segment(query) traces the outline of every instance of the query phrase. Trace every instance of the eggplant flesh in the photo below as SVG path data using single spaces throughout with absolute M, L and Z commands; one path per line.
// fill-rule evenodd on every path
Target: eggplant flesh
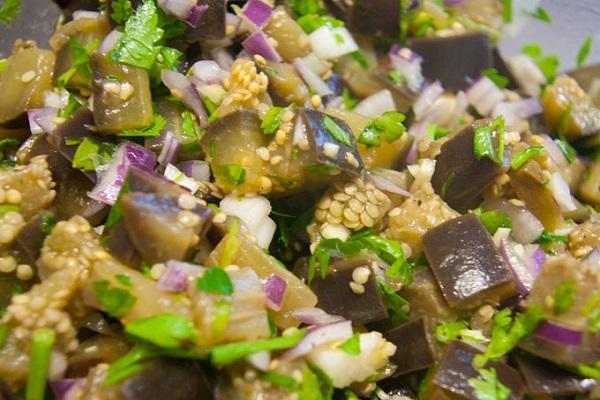
M 458 399 L 477 400 L 478 398 L 468 381 L 471 377 L 481 379 L 478 372 L 473 368 L 472 363 L 473 358 L 479 353 L 479 350 L 461 341 L 453 341 L 449 345 L 433 377 L 423 398 L 429 400 L 444 398 Z M 487 363 L 486 368 L 493 367 L 496 371 L 498 381 L 510 389 L 510 395 L 507 399 L 516 400 L 523 398 L 526 390 L 526 387 L 519 373 L 505 363 L 499 362 L 494 363 Z
M 472 215 L 464 215 L 437 226 L 426 233 L 423 237 L 424 251 L 432 271 L 446 299 L 451 307 L 462 309 L 474 308 L 484 303 L 494 302 L 498 303 L 516 294 L 512 273 L 506 265 L 498 252 L 490 235 L 476 216 Z
M 355 0 L 348 12 L 348 20 L 350 28 L 355 32 L 368 35 L 377 35 L 396 38 L 399 34 L 399 25 L 398 21 L 400 10 L 400 2 L 395 0 Z
M 423 58 L 422 70 L 425 77 L 431 81 L 439 80 L 446 90 L 456 91 L 466 89 L 470 86 L 470 82 L 480 77 L 485 69 L 494 67 L 493 46 L 487 34 L 478 32 L 443 38 L 411 38 L 408 43 L 408 47 Z
M 423 318 L 419 318 L 388 331 L 384 333 L 385 339 L 397 346 L 396 354 L 390 359 L 397 367 L 394 375 L 401 375 L 428 368 L 435 363 L 437 350 L 435 340 L 431 335 L 432 329 L 428 321 Z
M 488 120 L 481 120 L 461 130 L 442 145 L 440 153 L 436 158 L 436 165 L 434 174 L 431 182 L 437 194 L 454 209 L 463 213 L 478 206 L 483 199 L 482 194 L 489 185 L 502 173 L 503 169 L 486 156 L 478 160 L 474 152 L 474 132 L 478 127 L 489 124 Z
M 200 6 L 204 5 L 208 5 L 208 7 L 202 16 L 196 27 L 185 33 L 185 39 L 189 41 L 210 40 L 219 40 L 225 38 L 225 26 L 226 4 L 225 0 L 199 0 L 197 4 Z
M 590 381 L 583 378 L 558 367 L 556 365 L 540 359 L 519 355 L 516 358 L 516 364 L 527 385 L 528 393 L 534 396 L 550 396 L 554 397 L 569 396 L 586 393 L 590 388 Z
M 358 256 L 334 262 L 330 266 L 330 271 L 323 280 L 318 272 L 310 286 L 318 299 L 317 307 L 321 308 L 331 314 L 340 315 L 358 325 L 382 321 L 389 317 L 379 289 L 375 272 L 372 267 L 372 263 L 383 263 L 377 257 L 370 255 L 358 255 Z M 352 274 L 355 269 L 360 267 L 366 268 L 371 272 L 367 281 L 364 285 L 365 291 L 361 294 L 354 293 L 348 285 L 353 281 Z
M 310 98 L 308 87 L 300 77 L 296 71 L 293 65 L 286 63 L 268 62 L 261 70 L 267 75 L 269 82 L 269 93 L 275 105 L 285 107 L 292 103 L 302 107 Z

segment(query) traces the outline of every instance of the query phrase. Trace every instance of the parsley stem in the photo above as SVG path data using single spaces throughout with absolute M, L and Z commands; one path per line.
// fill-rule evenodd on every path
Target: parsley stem
M 52 330 L 43 328 L 36 330 L 33 334 L 31 351 L 30 355 L 29 372 L 25 396 L 25 400 L 43 400 L 45 394 L 47 377 L 50 365 L 52 346 L 53 348 L 56 338 L 55 334 Z

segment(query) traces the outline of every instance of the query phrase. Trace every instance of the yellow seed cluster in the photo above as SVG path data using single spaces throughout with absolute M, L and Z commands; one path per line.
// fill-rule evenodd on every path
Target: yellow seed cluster
M 382 220 L 385 214 L 389 209 L 391 202 L 387 196 L 370 182 L 366 182 L 365 178 L 361 177 L 348 182 L 341 182 L 334 184 L 332 188 L 324 195 L 317 205 L 317 209 L 315 213 L 315 220 L 319 223 L 323 224 L 327 223 L 333 225 L 342 224 L 349 229 L 354 230 L 358 230 L 372 227 Z
M 224 80 L 224 87 L 229 93 L 223 102 L 223 105 L 238 105 L 245 108 L 254 109 L 258 107 L 259 103 L 259 97 L 266 92 L 268 84 L 268 77 L 263 73 L 258 71 L 254 61 L 246 59 L 238 59 L 233 62 L 230 76 Z
M 569 238 L 568 247 L 570 252 L 577 258 L 582 258 L 586 256 L 596 247 L 600 246 L 600 222 L 595 222 L 590 220 L 585 223 L 580 225 L 568 234 Z

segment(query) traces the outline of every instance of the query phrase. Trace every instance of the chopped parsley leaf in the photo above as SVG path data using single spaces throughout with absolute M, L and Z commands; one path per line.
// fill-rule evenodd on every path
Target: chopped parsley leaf
M 129 182 L 125 181 L 120 191 L 116 201 L 112 208 L 110 210 L 105 222 L 105 230 L 109 229 L 122 219 L 123 215 L 123 211 L 121 205 L 121 200 L 123 196 L 131 191 L 130 189 Z
M 287 2 L 289 6 L 295 14 L 299 16 L 303 16 L 309 14 L 318 14 L 322 11 L 318 0 L 291 0 Z
M 111 12 L 110 17 L 119 25 L 123 25 L 133 14 L 133 9 L 130 0 L 111 0 Z
M 475 395 L 478 400 L 507 400 L 511 394 L 511 390 L 499 381 L 496 374 L 496 370 L 493 368 L 488 369 L 479 369 L 478 372 L 481 379 L 477 378 L 469 378 L 468 383 L 474 390 Z
M 281 116 L 285 109 L 281 107 L 274 106 L 269 109 L 265 115 L 264 119 L 263 119 L 260 127 L 265 135 L 271 135 L 275 133 L 279 129 L 281 122 Z
M 504 23 L 508 23 L 512 22 L 513 14 L 512 0 L 502 0 L 503 8 L 503 12 L 502 14 Z
M 222 268 L 210 268 L 205 271 L 202 277 L 198 278 L 196 283 L 196 287 L 198 291 L 217 294 L 230 295 L 233 293 L 234 289 L 233 284 L 228 274 Z
M 531 17 L 547 23 L 552 23 L 552 19 L 547 10 L 542 7 L 537 7 L 533 12 L 529 12 L 528 15 Z
M 435 336 L 438 341 L 442 343 L 447 344 L 457 338 L 461 336 L 461 331 L 467 329 L 467 324 L 463 321 L 458 321 L 454 322 L 451 322 L 440 324 L 435 328 Z
M 66 106 L 58 113 L 58 116 L 66 119 L 70 117 L 73 113 L 79 109 L 82 105 L 77 98 L 70 93 L 69 92 L 68 102 Z
M 405 309 L 409 302 L 396 293 L 394 289 L 381 280 L 378 284 L 378 288 L 383 298 L 384 304 L 385 304 L 390 316 L 390 322 L 394 327 L 402 324 L 408 321 L 408 315 Z
M 364 69 L 366 70 L 370 67 L 369 66 L 368 62 L 364 54 L 359 50 L 353 51 L 355 52 L 350 53 L 351 57 Z
M 123 274 L 116 274 L 115 277 L 122 285 L 129 287 L 133 286 L 132 285 L 131 277 L 127 275 Z
M 129 291 L 121 288 L 110 287 L 110 283 L 106 280 L 93 282 L 93 286 L 95 293 L 97 299 L 111 317 L 119 318 L 133 307 L 137 300 Z
M 298 383 L 295 379 L 290 376 L 273 372 L 268 371 L 261 374 L 260 377 L 262 380 L 270 383 L 274 385 L 283 387 L 293 392 L 297 391 L 299 387 Z
M 387 143 L 391 143 L 400 138 L 406 129 L 402 122 L 406 119 L 404 115 L 395 111 L 388 111 L 371 121 L 363 131 L 359 137 L 358 142 L 368 147 L 377 147 L 381 145 L 381 139 L 383 138 Z
M 42 232 L 46 235 L 50 235 L 52 232 L 57 222 L 57 219 L 53 212 L 48 211 L 44 211 L 41 216 L 42 222 Z
M 554 243 L 552 242 L 567 243 L 568 241 L 568 235 L 555 235 L 545 230 L 544 230 L 541 235 L 534 243 L 544 245 L 542 244 Z
M 434 123 L 430 123 L 432 124 L 429 124 L 425 132 L 426 136 L 430 137 L 435 140 L 438 140 L 449 135 L 452 131 L 449 129 L 443 128 Z
M 581 68 L 582 67 L 589 56 L 593 42 L 593 38 L 592 36 L 588 36 L 584 41 L 578 51 L 576 60 L 576 64 L 577 68 Z
M 336 18 L 329 16 L 325 15 L 311 14 L 307 14 L 300 17 L 296 22 L 298 23 L 305 33 L 309 34 L 322 27 L 323 26 L 327 26 L 331 28 L 342 27 L 344 26 L 344 22 Z M 342 39 L 343 42 L 343 36 Z
M 73 168 L 77 168 L 89 172 L 95 171 L 99 167 L 103 165 L 109 164 L 112 160 L 113 155 L 116 150 L 116 145 L 109 143 L 98 142 L 86 136 L 79 145 L 74 155 L 72 163 Z
M 553 296 L 553 310 L 556 315 L 562 314 L 569 310 L 572 305 L 574 301 L 575 282 L 571 281 L 563 281 L 555 288 Z
M 198 335 L 194 323 L 190 318 L 177 314 L 160 314 L 151 317 L 135 320 L 127 324 L 125 328 L 126 333 L 135 337 L 146 341 L 163 348 L 177 348 L 189 346 L 196 342 Z
M 21 0 L 5 0 L 0 10 L 0 21 L 7 25 L 12 24 L 17 17 L 21 9 Z
M 159 114 L 155 114 L 151 125 L 147 127 L 138 129 L 131 129 L 123 131 L 117 134 L 117 136 L 126 137 L 157 137 L 167 124 L 167 120 Z
M 494 210 L 488 211 L 484 211 L 479 208 L 478 209 L 472 210 L 471 213 L 477 216 L 486 229 L 490 234 L 490 235 L 494 235 L 499 228 L 512 228 L 512 222 L 508 214 Z
M 345 109 L 350 111 L 354 109 L 357 105 L 358 104 L 358 100 L 351 95 L 349 90 L 347 89 L 349 88 L 344 88 L 342 92 L 342 98 L 343 104 Z
M 476 159 L 480 160 L 485 157 L 489 158 L 497 164 L 502 165 L 504 161 L 504 118 L 500 115 L 490 124 L 476 128 L 474 132 L 474 151 Z M 498 136 L 498 150 L 494 150 L 493 135 L 494 131 L 496 131 Z
M 325 128 L 335 140 L 348 146 L 352 146 L 351 133 L 349 133 L 338 125 L 333 119 L 326 115 L 324 115 L 322 121 Z
M 234 187 L 239 186 L 244 183 L 246 174 L 246 170 L 242 167 L 236 164 L 223 164 L 221 165 L 213 165 L 213 172 L 215 176 L 220 178 L 230 185 Z
M 486 77 L 492 81 L 499 89 L 503 89 L 507 87 L 509 80 L 508 78 L 504 76 L 499 74 L 497 70 L 494 68 L 487 68 L 482 71 L 482 75 Z
M 338 348 L 348 354 L 353 355 L 359 355 L 361 351 L 360 344 L 360 335 L 359 333 L 355 333 L 354 335 L 347 340 L 338 346 Z
M 513 170 L 517 170 L 521 168 L 524 164 L 532 158 L 538 157 L 545 154 L 545 148 L 542 146 L 531 146 L 525 149 L 524 149 L 515 155 L 511 160 L 510 165 Z
M 389 71 L 387 75 L 390 80 L 395 84 L 397 85 L 401 85 L 403 84 L 405 80 L 404 76 L 399 73 L 398 71 L 394 70 L 390 71 Z
M 559 57 L 554 54 L 543 56 L 542 49 L 540 45 L 535 43 L 531 43 L 523 46 L 521 52 L 531 57 L 534 61 L 542 73 L 548 81 L 553 81 L 554 77 L 558 70 L 560 63 Z

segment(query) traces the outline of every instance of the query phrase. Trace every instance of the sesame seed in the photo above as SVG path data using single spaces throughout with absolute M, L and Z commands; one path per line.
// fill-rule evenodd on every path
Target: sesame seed
M 350 288 L 354 294 L 362 294 L 365 292 L 365 288 L 363 285 L 359 284 L 354 281 L 350 281 L 349 284 Z
M 287 135 L 280 129 L 276 132 L 275 138 L 275 142 L 280 146 L 284 144 L 287 139 Z
M 131 83 L 127 82 L 120 84 L 120 99 L 124 101 L 128 100 L 133 94 L 134 92 L 134 87 Z
M 33 276 L 33 270 L 31 266 L 26 264 L 22 264 L 17 266 L 16 274 L 18 279 L 23 280 L 28 280 L 32 278 Z
M 37 74 L 35 71 L 31 70 L 26 72 L 21 76 L 21 82 L 24 83 L 29 83 L 35 78 Z
M 186 228 L 192 228 L 197 227 L 200 223 L 201 222 L 200 217 L 196 214 L 188 210 L 184 210 L 180 212 L 179 212 L 177 217 L 178 223 L 179 223 Z
M 227 218 L 227 215 L 221 212 L 218 212 L 213 219 L 213 223 L 215 223 L 220 224 L 225 222 Z
M 352 273 L 352 277 L 353 281 L 357 283 L 362 285 L 366 283 L 368 280 L 371 273 L 370 269 L 362 266 L 354 269 Z
M 225 28 L 225 32 L 227 36 L 231 36 L 235 34 L 236 30 L 236 28 L 234 25 L 228 24 Z
M 154 280 L 158 280 L 162 275 L 164 272 L 166 268 L 165 264 L 161 263 L 157 263 L 152 266 L 150 271 L 150 275 Z
M 328 142 L 326 142 L 323 147 L 323 154 L 327 157 L 331 159 L 336 159 L 338 153 L 340 148 L 340 146 L 336 144 Z
M 5 273 L 10 273 L 14 271 L 17 266 L 16 260 L 12 256 L 8 256 L 6 257 L 0 257 L 0 272 Z
M 305 151 L 310 149 L 310 145 L 307 139 L 303 139 L 298 142 L 298 148 L 301 150 Z
M 262 65 L 266 65 L 266 60 L 262 55 L 256 54 L 255 56 L 254 54 L 254 59 L 258 64 Z
M 283 159 L 283 157 L 281 156 L 273 156 L 270 161 L 271 165 L 275 166 L 279 164 Z
M 14 189 L 11 189 L 6 192 L 6 199 L 8 203 L 15 204 L 19 204 L 22 200 L 22 196 L 20 192 Z
M 269 149 L 263 146 L 264 147 L 259 147 L 256 151 L 257 155 L 264 161 L 269 161 L 270 159 L 271 158 Z
M 190 194 L 186 193 L 182 194 L 178 197 L 178 203 L 179 207 L 185 210 L 190 210 L 194 209 L 197 203 L 195 197 Z
M 311 103 L 314 108 L 319 108 L 322 104 L 322 100 L 320 96 L 318 95 L 313 95 L 311 98 Z
M 352 166 L 356 168 L 358 168 L 360 164 L 352 152 L 346 152 L 345 156 L 345 160 Z

